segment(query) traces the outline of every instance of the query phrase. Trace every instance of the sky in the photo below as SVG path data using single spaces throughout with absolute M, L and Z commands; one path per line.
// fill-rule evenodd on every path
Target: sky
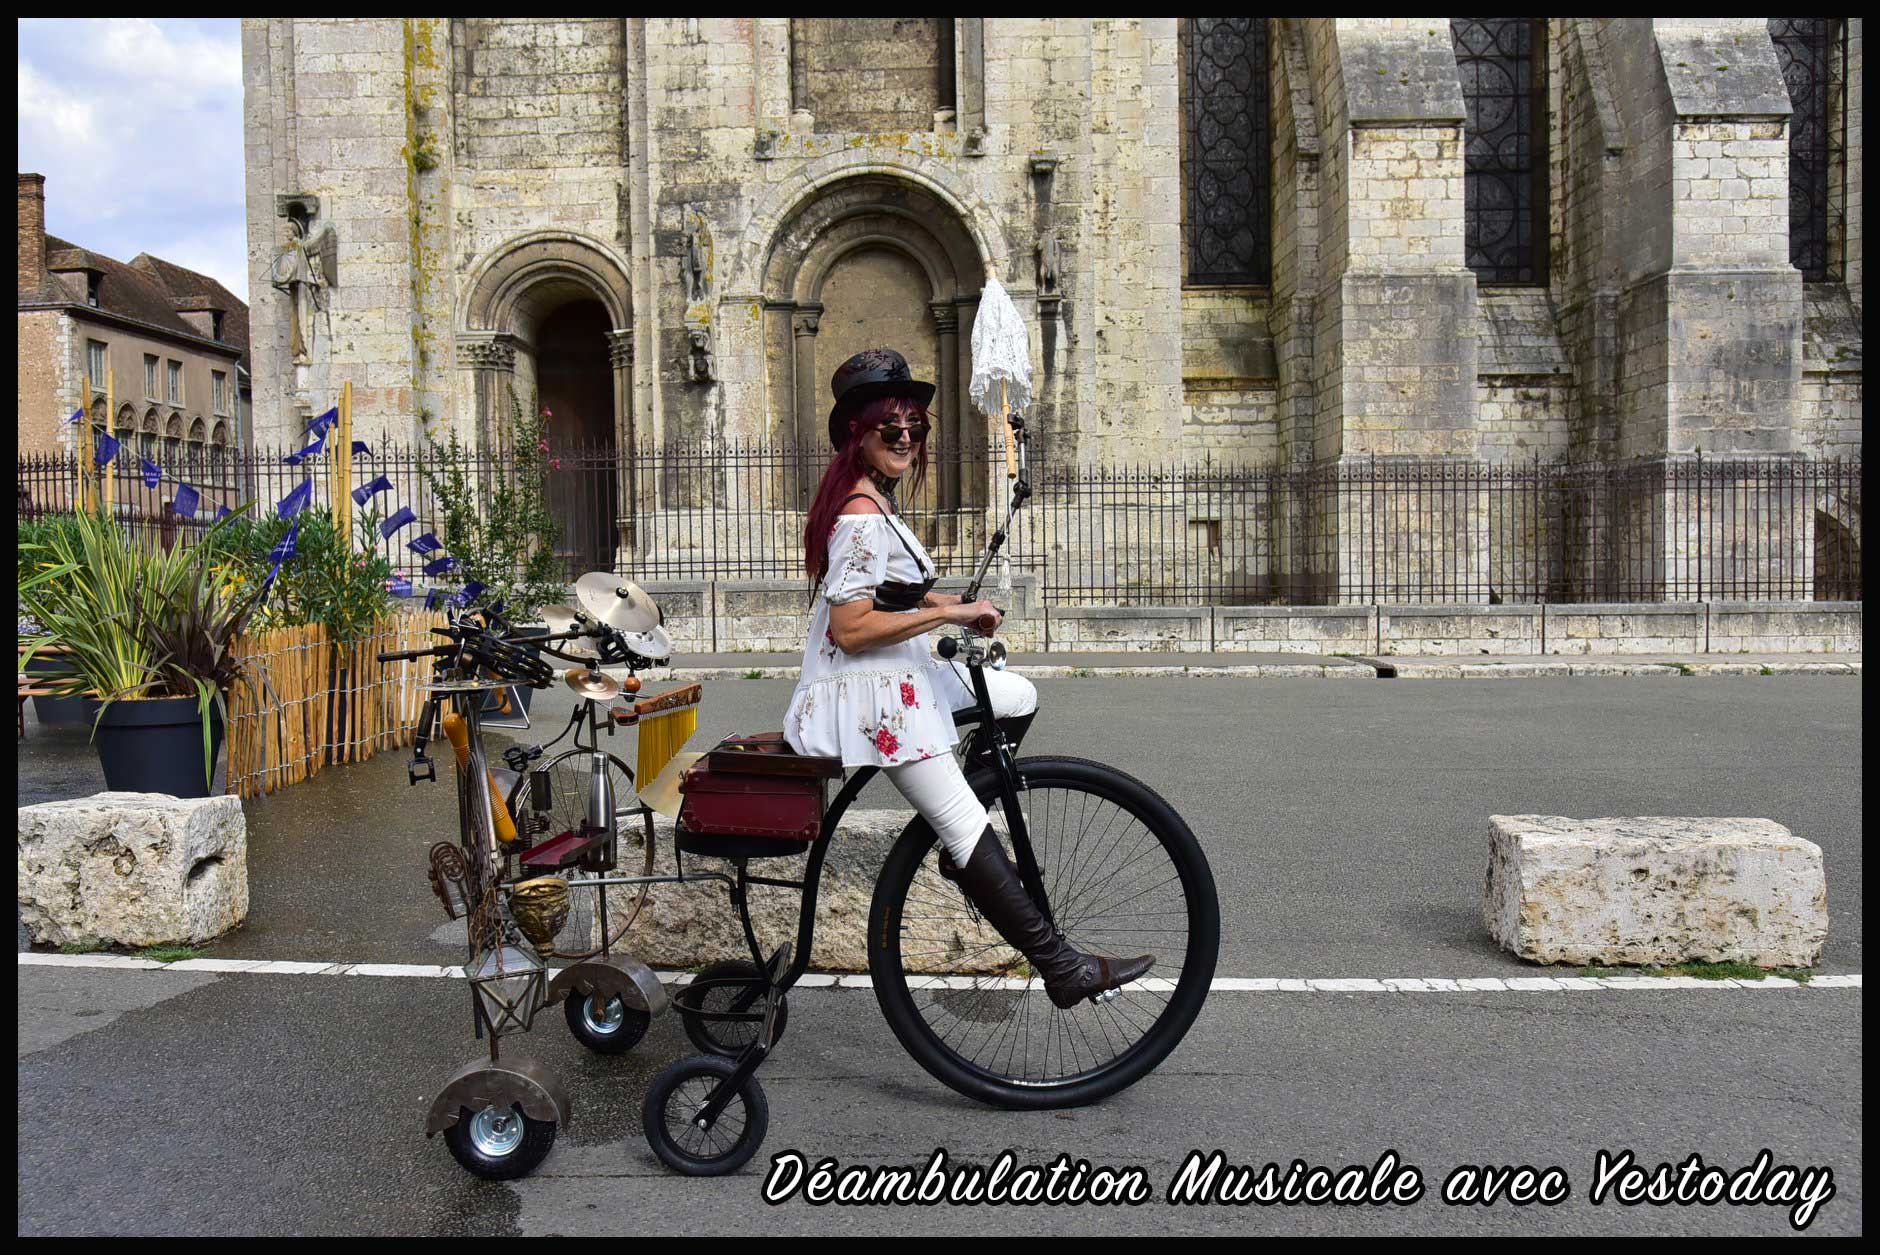
M 245 231 L 240 30 L 239 19 L 20 19 L 18 51 L 19 104 L 18 171 L 45 175 L 47 233 L 126 263 L 142 251 L 211 276 L 246 301 L 248 295 Z

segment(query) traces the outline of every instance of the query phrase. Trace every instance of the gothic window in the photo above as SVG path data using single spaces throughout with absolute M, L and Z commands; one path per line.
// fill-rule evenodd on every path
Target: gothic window
M 1790 261 L 1812 282 L 1830 278 L 1831 227 L 1838 227 L 1838 165 L 1841 154 L 1839 121 L 1844 114 L 1844 85 L 1841 80 L 1843 23 L 1835 18 L 1768 19 L 1769 28 L 1793 108 L 1790 123 Z
M 1185 286 L 1266 284 L 1270 281 L 1271 253 L 1269 228 L 1271 179 L 1266 19 L 1260 18 L 1183 19 L 1179 25 L 1183 116 L 1182 159 Z
M 1545 253 L 1548 219 L 1545 19 L 1529 18 L 1451 19 L 1452 38 L 1467 114 L 1465 126 L 1465 223 L 1467 263 L 1482 283 L 1544 284 L 1547 278 Z

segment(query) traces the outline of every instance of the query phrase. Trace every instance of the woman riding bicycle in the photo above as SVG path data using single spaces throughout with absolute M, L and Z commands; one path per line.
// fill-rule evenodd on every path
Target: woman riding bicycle
M 940 866 L 1005 941 L 1027 957 L 1054 1004 L 1062 1008 L 1136 980 L 1155 964 L 1152 954 L 1119 960 L 1083 953 L 1071 947 L 1037 910 L 951 751 L 958 741 L 952 712 L 974 705 L 972 691 L 956 667 L 932 658 L 927 633 L 945 625 L 996 627 L 1001 614 L 986 600 L 966 604 L 956 595 L 935 593 L 936 570 L 919 541 L 896 516 L 895 491 L 909 474 L 916 485 L 925 473 L 933 384 L 914 380 L 902 354 L 876 348 L 854 355 L 834 373 L 828 431 L 836 452 L 811 506 L 805 532 L 806 567 L 818 589 L 799 679 L 786 716 L 785 736 L 797 753 L 839 757 L 846 767 L 878 766 L 935 831 L 946 850 Z M 1034 717 L 1038 698 L 1030 681 L 995 670 L 985 675 L 993 709 L 1014 749 Z

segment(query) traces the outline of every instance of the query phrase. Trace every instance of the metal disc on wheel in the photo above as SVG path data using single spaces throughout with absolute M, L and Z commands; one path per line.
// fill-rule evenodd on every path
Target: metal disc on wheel
M 593 618 L 624 633 L 644 635 L 663 623 L 663 615 L 653 598 L 633 582 L 606 572 L 591 572 L 580 577 L 575 584 L 577 598 L 583 610 Z
M 621 683 L 600 671 L 591 669 L 570 670 L 564 677 L 565 684 L 579 696 L 587 700 L 607 701 L 619 696 L 623 691 Z

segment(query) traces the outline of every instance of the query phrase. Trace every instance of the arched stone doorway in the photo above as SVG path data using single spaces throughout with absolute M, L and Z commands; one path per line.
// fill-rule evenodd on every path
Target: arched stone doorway
M 828 380 L 842 360 L 863 348 L 887 346 L 903 352 L 917 377 L 935 381 L 932 475 L 913 506 L 927 516 L 926 543 L 945 547 L 956 535 L 951 514 L 983 505 L 984 487 L 961 469 L 983 456 L 985 432 L 967 421 L 972 317 L 986 273 L 978 248 L 952 207 L 924 187 L 874 173 L 831 185 L 783 219 L 762 270 L 766 302 L 771 437 L 801 449 L 800 468 L 782 496 L 806 506 L 828 448 L 826 417 L 832 401 Z
M 534 338 L 536 389 L 539 405 L 549 414 L 546 424 L 551 447 L 561 466 L 550 469 L 550 505 L 561 527 L 558 548 L 571 575 L 613 567 L 616 536 L 612 504 L 618 500 L 616 418 L 607 338 L 611 329 L 605 307 L 598 300 L 571 300 L 543 318 Z
M 458 365 L 468 376 L 475 443 L 485 450 L 504 452 L 513 446 L 514 404 L 547 408 L 550 448 L 561 465 L 548 473 L 548 499 L 563 532 L 557 548 L 571 577 L 592 569 L 615 569 L 633 543 L 632 468 L 635 444 L 631 293 L 623 263 L 600 243 L 570 233 L 542 232 L 514 241 L 475 268 L 458 338 Z

